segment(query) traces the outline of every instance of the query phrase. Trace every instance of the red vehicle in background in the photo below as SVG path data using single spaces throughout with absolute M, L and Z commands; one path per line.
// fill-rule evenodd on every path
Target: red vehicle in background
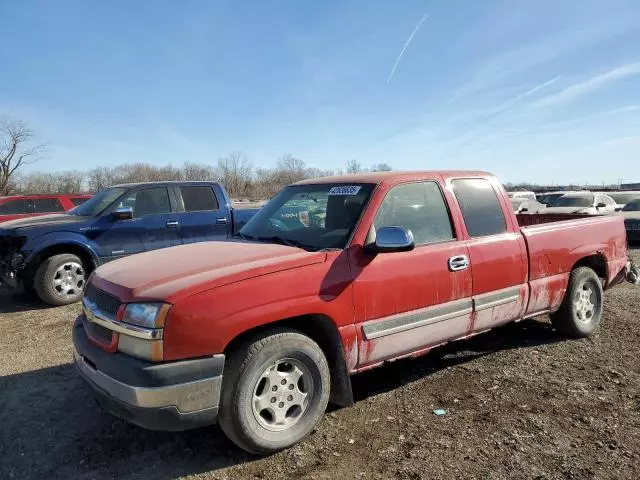
M 20 196 L 0 197 L 0 222 L 23 218 L 67 211 L 83 203 L 93 196 L 86 194 L 54 194 L 50 195 L 28 195 Z

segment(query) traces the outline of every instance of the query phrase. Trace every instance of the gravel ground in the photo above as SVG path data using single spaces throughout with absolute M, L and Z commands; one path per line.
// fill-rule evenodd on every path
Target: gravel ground
M 294 448 L 263 459 L 239 451 L 215 427 L 180 433 L 149 432 L 110 417 L 99 409 L 75 373 L 71 361 L 70 327 L 79 307 L 46 308 L 25 294 L 0 297 L 0 478 L 210 478 L 222 479 L 331 478 L 450 478 L 627 479 L 640 478 L 640 289 L 626 284 L 607 293 L 603 325 L 596 335 L 587 340 L 563 340 L 554 332 L 546 318 L 514 324 L 435 350 L 420 359 L 402 361 L 353 377 L 356 406 L 327 413 L 315 433 Z M 446 415 L 436 416 L 433 409 L 446 409 Z M 640 249 L 632 254 L 640 263 Z

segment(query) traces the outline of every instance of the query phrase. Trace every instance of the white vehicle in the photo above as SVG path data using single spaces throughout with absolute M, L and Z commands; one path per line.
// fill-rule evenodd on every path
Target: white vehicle
M 536 195 L 537 201 L 549 207 L 555 206 L 555 202 L 560 198 L 565 195 L 571 193 L 585 193 L 588 191 L 584 190 L 585 191 L 559 191 L 547 192 L 541 193 Z
M 592 215 L 609 214 L 616 212 L 616 202 L 609 196 L 601 193 L 585 192 L 565 194 L 555 201 L 554 206 L 546 208 L 545 213 L 568 213 Z
M 536 201 L 536 195 L 534 192 L 528 191 L 511 191 L 513 192 L 508 192 L 508 196 L 512 199 L 517 198 L 523 198 Z
M 519 214 L 529 213 L 530 214 L 541 213 L 544 209 L 545 211 L 547 206 L 537 201 L 526 198 L 514 198 L 510 199 L 514 213 Z
M 640 191 L 621 191 L 617 192 L 608 192 L 607 195 L 611 197 L 616 203 L 616 210 L 622 210 L 626 205 L 640 196 Z

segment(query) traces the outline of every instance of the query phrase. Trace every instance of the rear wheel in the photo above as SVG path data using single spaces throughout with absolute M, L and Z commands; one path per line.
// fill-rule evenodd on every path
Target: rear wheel
M 41 299 L 50 305 L 59 306 L 70 304 L 79 301 L 83 292 L 87 276 L 86 269 L 80 258 L 72 254 L 55 255 L 44 260 L 37 270 L 34 279 L 34 288 Z
M 279 329 L 253 339 L 243 345 L 230 355 L 225 369 L 219 415 L 219 423 L 226 435 L 239 447 L 252 453 L 266 454 L 290 447 L 310 433 L 320 420 L 328 404 L 330 385 L 330 376 L 328 364 L 322 350 L 312 339 L 296 331 Z
M 590 336 L 600 324 L 603 312 L 603 290 L 601 281 L 593 270 L 587 267 L 580 267 L 571 272 L 567 291 L 561 308 L 555 313 L 551 315 L 553 325 L 560 331 L 568 335 L 578 338 Z

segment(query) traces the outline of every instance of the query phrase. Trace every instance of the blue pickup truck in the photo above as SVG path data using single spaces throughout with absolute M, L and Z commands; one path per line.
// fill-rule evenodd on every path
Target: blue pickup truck
M 0 284 L 16 289 L 21 285 L 28 290 L 34 290 L 43 301 L 52 305 L 70 304 L 80 299 L 85 282 L 92 270 L 109 261 L 146 251 L 182 244 L 222 239 L 231 236 L 249 220 L 258 209 L 234 210 L 223 187 L 215 182 L 155 182 L 149 183 L 118 185 L 102 190 L 85 203 L 65 213 L 0 223 Z

